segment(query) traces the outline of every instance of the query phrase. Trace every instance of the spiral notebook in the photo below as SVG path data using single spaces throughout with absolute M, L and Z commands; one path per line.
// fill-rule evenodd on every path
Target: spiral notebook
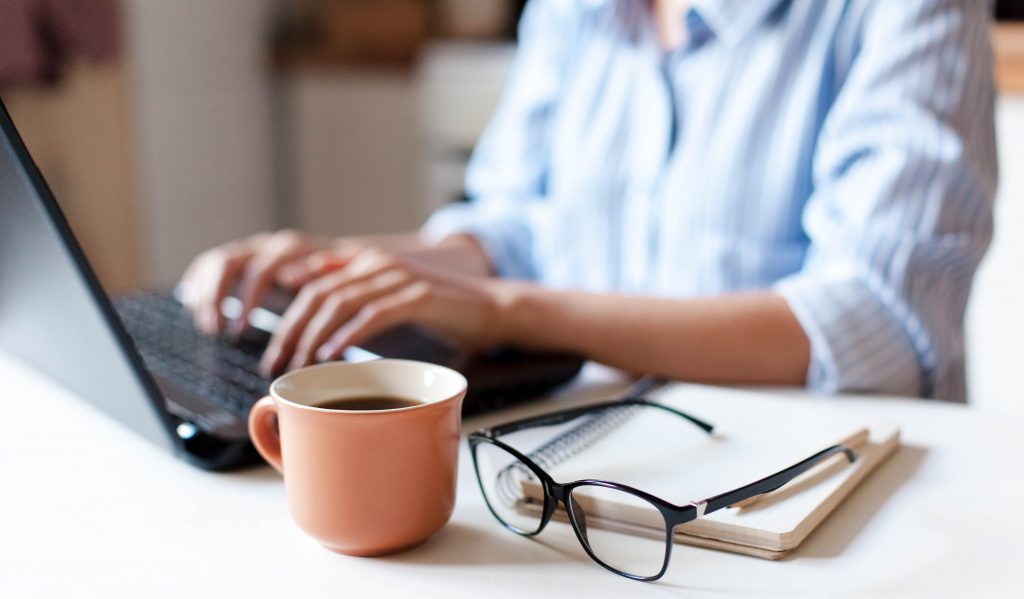
M 853 443 L 859 458 L 852 464 L 838 457 L 823 463 L 783 487 L 744 506 L 723 509 L 675 529 L 675 542 L 736 552 L 769 559 L 779 559 L 795 548 L 874 470 L 899 446 L 899 429 L 890 423 L 865 421 L 831 407 L 827 399 L 817 403 L 759 393 L 677 383 L 661 385 L 649 380 L 640 382 L 645 388 L 631 390 L 715 424 L 715 433 L 711 437 L 660 410 L 626 408 L 591 417 L 540 444 L 530 455 L 558 481 L 600 478 L 629 484 L 681 505 L 742 486 L 805 459 L 820 450 L 840 442 Z M 650 513 L 615 505 L 602 511 L 616 515 L 594 525 L 637 536 L 657 536 L 655 523 L 645 521 Z M 543 494 L 537 483 L 525 481 L 523 491 L 528 500 L 521 508 L 532 511 Z

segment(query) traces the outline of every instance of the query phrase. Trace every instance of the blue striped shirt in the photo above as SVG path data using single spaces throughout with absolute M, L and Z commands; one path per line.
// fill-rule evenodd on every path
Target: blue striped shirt
M 534 279 L 552 287 L 686 297 L 768 288 L 784 296 L 809 338 L 813 350 L 807 385 L 826 392 L 867 391 L 965 400 L 963 318 L 973 274 L 990 241 L 996 174 L 988 3 L 976 0 L 697 0 L 685 13 L 687 44 L 668 54 L 659 49 L 647 0 L 532 0 L 521 21 L 519 50 L 507 90 L 469 165 L 466 187 L 472 201 L 440 209 L 424 227 L 430 237 L 465 231 L 478 237 L 501 276 Z

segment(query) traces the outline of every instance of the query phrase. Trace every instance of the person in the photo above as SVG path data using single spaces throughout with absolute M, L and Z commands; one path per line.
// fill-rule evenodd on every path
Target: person
M 520 46 L 506 92 L 467 169 L 467 201 L 442 208 L 416 234 L 324 239 L 292 231 L 262 234 L 218 247 L 197 257 L 185 274 L 197 325 L 209 333 L 238 329 L 245 318 L 226 324 L 215 306 L 236 284 L 248 311 L 274 283 L 298 290 L 262 359 L 267 374 L 338 357 L 344 349 L 398 323 L 418 322 L 474 347 L 501 345 L 570 351 L 619 368 L 696 381 L 762 384 L 803 384 L 822 392 L 859 391 L 965 400 L 963 318 L 974 272 L 990 241 L 996 174 L 988 4 L 971 0 L 744 0 L 531 0 L 520 21 Z

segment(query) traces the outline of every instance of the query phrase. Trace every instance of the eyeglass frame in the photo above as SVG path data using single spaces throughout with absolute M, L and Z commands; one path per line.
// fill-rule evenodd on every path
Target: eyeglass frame
M 677 505 L 629 485 L 600 479 L 583 479 L 559 484 L 531 458 L 497 438 L 529 428 L 562 424 L 591 413 L 596 414 L 606 410 L 633 407 L 651 407 L 663 410 L 682 418 L 710 435 L 714 430 L 714 426 L 698 418 L 671 407 L 640 396 L 634 396 L 548 413 L 478 430 L 468 434 L 467 439 L 479 487 L 489 510 L 503 527 L 523 537 L 533 537 L 541 533 L 551 520 L 560 501 L 564 507 L 573 531 L 584 550 L 591 559 L 607 570 L 630 579 L 647 582 L 658 580 L 665 574 L 670 563 L 676 527 L 757 496 L 776 490 L 830 457 L 843 453 L 851 464 L 857 460 L 857 453 L 846 444 L 835 444 L 787 468 L 736 489 L 684 504 Z M 573 490 L 584 486 L 597 486 L 625 492 L 646 501 L 658 509 L 665 521 L 665 553 L 661 571 L 651 576 L 643 576 L 617 569 L 596 556 L 582 532 L 573 511 L 568 503 Z M 499 447 L 519 460 L 537 476 L 544 492 L 544 504 L 539 526 L 532 533 L 518 529 L 501 518 L 491 504 L 485 489 L 477 458 L 477 447 L 483 443 L 490 443 Z

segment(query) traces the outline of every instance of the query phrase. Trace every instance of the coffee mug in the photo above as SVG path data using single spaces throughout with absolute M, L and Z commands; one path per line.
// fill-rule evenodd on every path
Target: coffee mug
M 335 362 L 296 370 L 273 381 L 269 394 L 254 405 L 249 416 L 249 433 L 258 452 L 284 476 L 288 506 L 296 524 L 326 547 L 348 555 L 370 556 L 397 552 L 424 542 L 447 523 L 454 508 L 462 402 L 468 386 L 463 375 L 442 366 L 407 360 L 382 359 L 358 363 Z M 371 409 L 380 397 L 416 401 L 416 405 L 391 409 Z M 342 409 L 349 400 L 355 409 Z M 317 406 L 332 405 L 335 410 Z

